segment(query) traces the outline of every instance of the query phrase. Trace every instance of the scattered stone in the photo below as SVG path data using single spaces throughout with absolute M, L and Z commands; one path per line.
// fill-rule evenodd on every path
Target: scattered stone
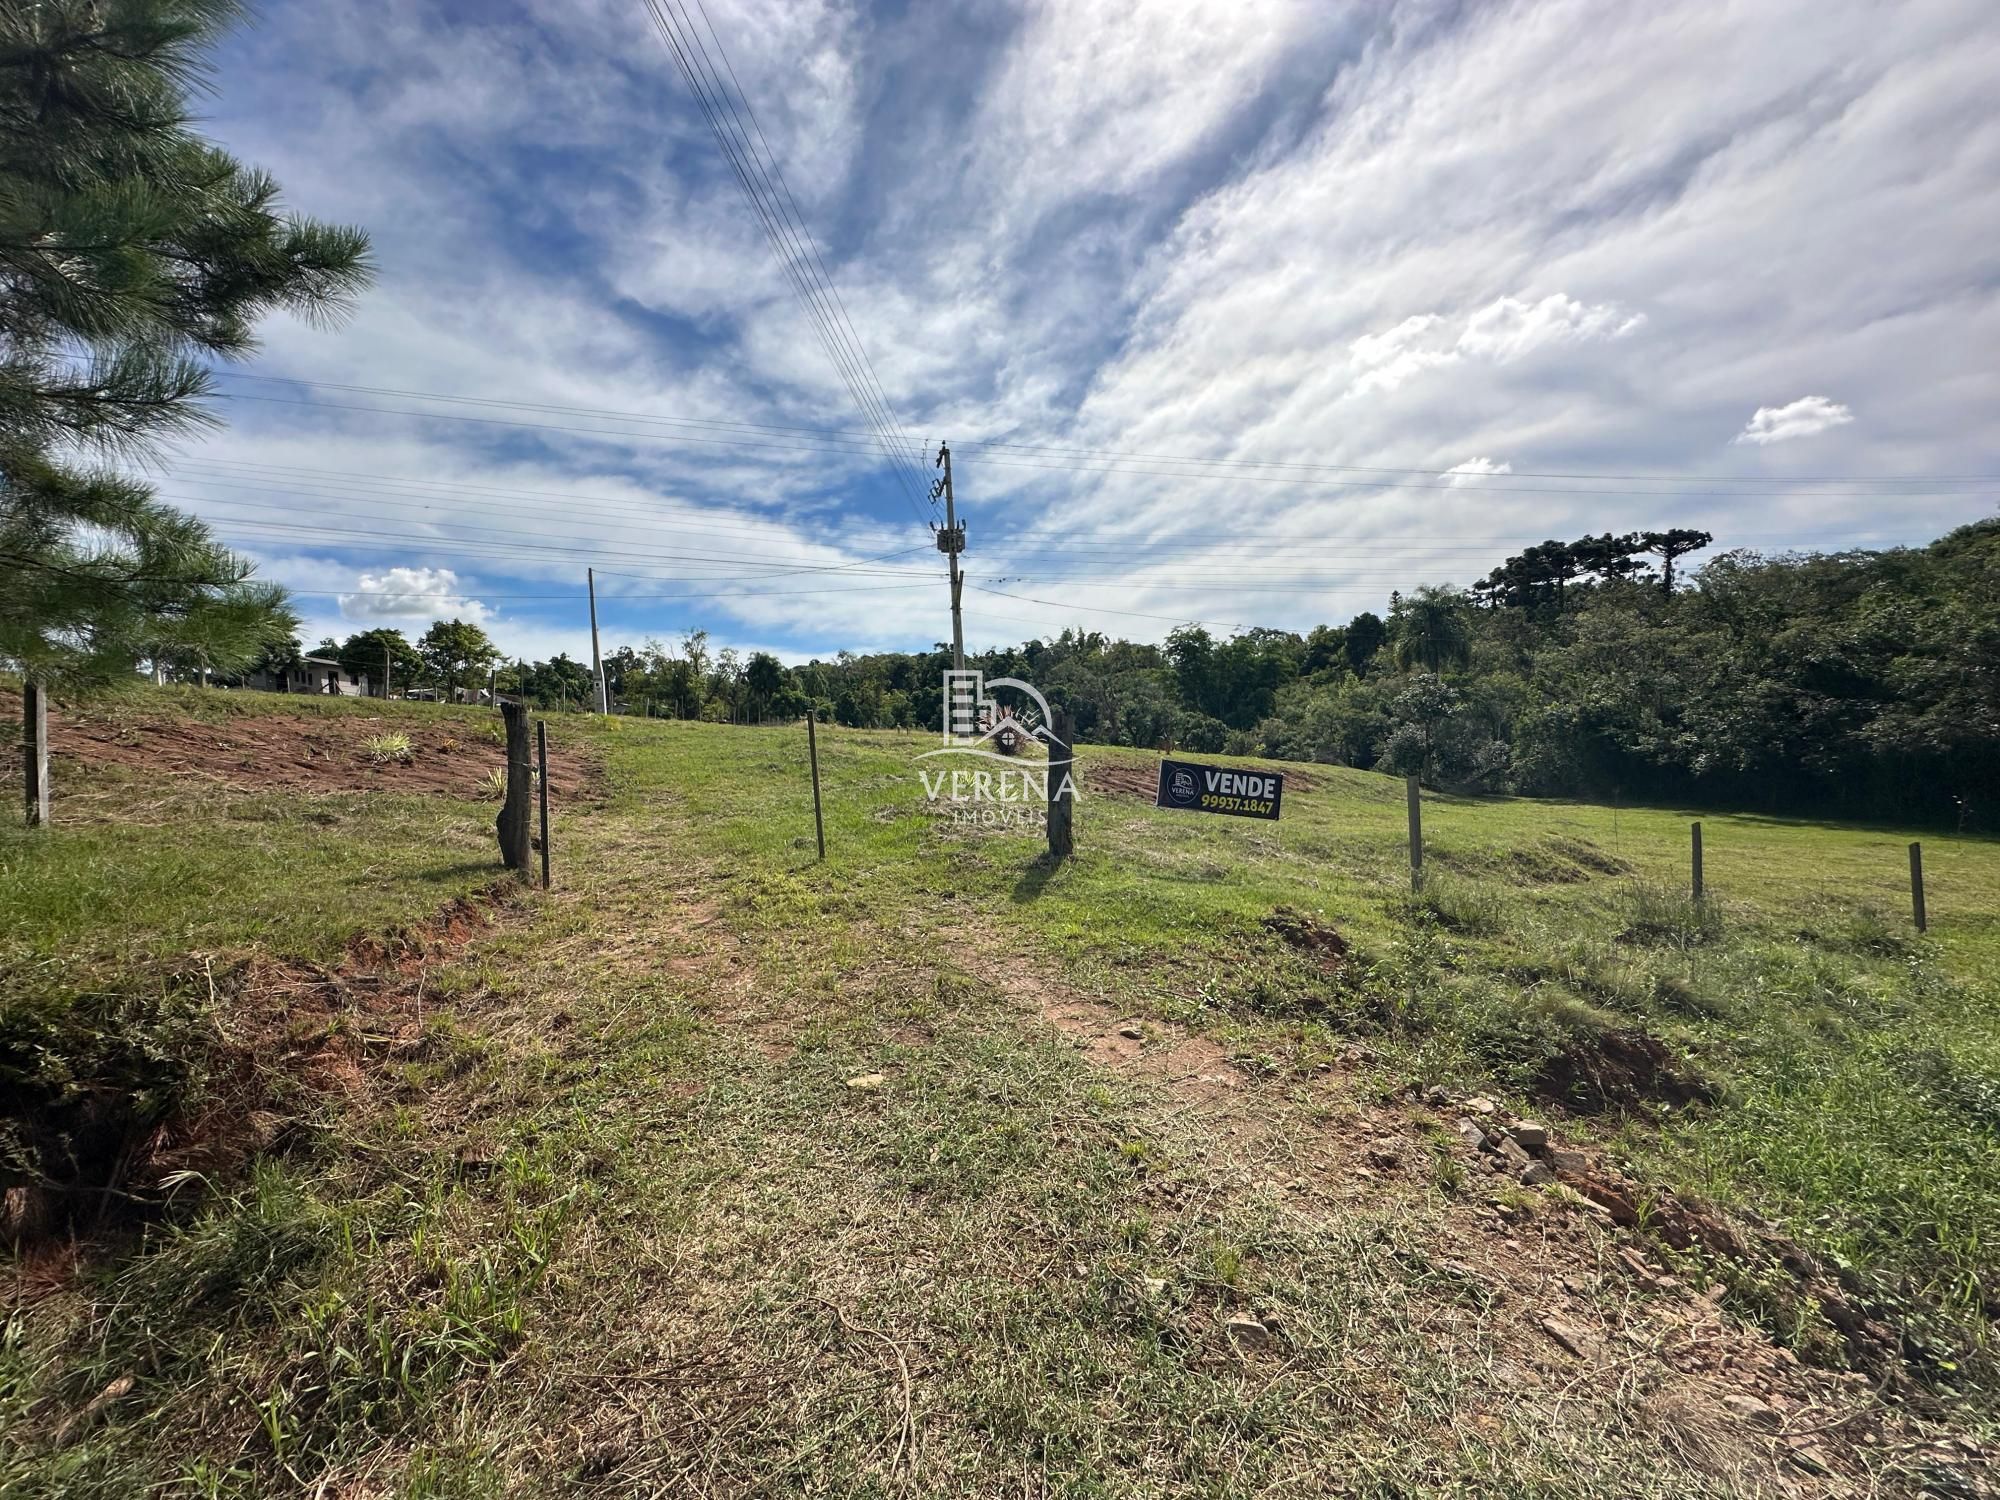
M 1820 1443 L 1807 1441 L 1786 1448 L 1785 1453 L 1788 1460 L 1807 1473 L 1817 1476 L 1828 1476 L 1833 1472 L 1825 1449 Z
M 1367 1150 L 1367 1158 L 1371 1165 L 1383 1170 L 1391 1170 L 1399 1164 L 1401 1156 L 1397 1143 L 1392 1139 L 1386 1137 L 1375 1140 Z
M 1253 1352 L 1268 1349 L 1273 1341 L 1272 1333 L 1265 1323 L 1246 1314 L 1237 1314 L 1230 1317 L 1225 1325 L 1225 1332 L 1232 1345 L 1241 1352 Z
M 1513 1137 L 1523 1147 L 1530 1150 L 1539 1150 L 1547 1146 L 1549 1141 L 1549 1131 L 1545 1125 L 1531 1121 L 1522 1121 L 1514 1127 L 1511 1133 Z
M 1123 1038 L 1135 1040 L 1142 1040 L 1144 1036 L 1143 1029 L 1136 1024 L 1128 1023 L 1119 1027 L 1118 1034 Z
M 853 1090 L 870 1092 L 879 1091 L 885 1087 L 887 1080 L 886 1075 L 879 1073 L 869 1073 L 846 1079 L 846 1087 Z
M 1544 1317 L 1539 1322 L 1540 1328 L 1555 1342 L 1573 1356 L 1583 1358 L 1585 1345 L 1583 1333 L 1570 1325 L 1553 1317 Z
M 1722 1397 L 1722 1406 L 1739 1420 L 1768 1430 L 1775 1430 L 1780 1424 L 1781 1418 L 1779 1412 L 1763 1400 L 1751 1395 L 1738 1393 Z
M 1141 1290 L 1148 1299 L 1157 1299 L 1165 1293 L 1167 1285 L 1166 1279 L 1153 1277 L 1145 1277 L 1140 1279 L 1139 1285 Z
M 1583 1198 L 1610 1217 L 1613 1222 L 1626 1227 L 1635 1226 L 1639 1220 L 1636 1208 L 1627 1196 L 1608 1182 L 1595 1176 L 1583 1175 L 1578 1178 L 1574 1185 Z
M 1428 1103 L 1436 1107 L 1442 1107 L 1448 1102 L 1448 1096 L 1443 1088 L 1438 1086 L 1431 1086 L 1424 1095 Z
M 1550 1166 L 1560 1173 L 1580 1173 L 1587 1169 L 1587 1159 L 1583 1153 L 1571 1150 L 1556 1149 L 1549 1152 L 1548 1159 Z
M 1660 1277 L 1635 1248 L 1625 1247 L 1618 1250 L 1618 1258 L 1634 1278 L 1638 1280 L 1643 1287 L 1652 1288 L 1659 1284 Z
M 1499 1141 L 1498 1149 L 1500 1155 L 1510 1170 L 1518 1173 L 1527 1167 L 1533 1160 L 1525 1149 L 1516 1141 L 1510 1137 L 1502 1136 Z
M 1537 1186 L 1547 1184 L 1555 1181 L 1555 1175 L 1545 1163 L 1533 1161 L 1520 1171 L 1519 1180 L 1525 1186 Z
M 1485 1151 L 1489 1146 L 1490 1142 L 1485 1132 L 1469 1118 L 1461 1116 L 1455 1128 L 1458 1135 L 1465 1144 L 1475 1151 Z
M 1497 1107 L 1492 1100 L 1483 1096 L 1473 1096 L 1466 1101 L 1466 1108 L 1470 1114 L 1489 1117 L 1496 1113 Z

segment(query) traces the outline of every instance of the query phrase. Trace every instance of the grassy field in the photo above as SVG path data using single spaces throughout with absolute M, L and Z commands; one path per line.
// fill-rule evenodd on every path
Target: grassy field
M 83 1257 L 21 1257 L 0 1352 L 0 1495 L 1003 1494 L 1679 1495 L 1954 1491 L 1981 1457 L 1938 1458 L 1937 1436 L 1990 1432 L 1993 1316 L 2000 1275 L 2000 845 L 1925 835 L 1932 932 L 1908 926 L 1905 832 L 1704 815 L 1710 901 L 1685 900 L 1687 812 L 1428 797 L 1426 892 L 1409 895 L 1400 783 L 1331 767 L 1295 768 L 1277 826 L 1161 812 L 1102 784 L 1150 772 L 1152 758 L 1087 747 L 1076 859 L 1048 870 L 1035 835 L 963 828 L 926 810 L 912 757 L 928 737 L 824 732 L 828 861 L 816 861 L 803 730 L 569 719 L 552 736 L 602 764 L 601 793 L 558 808 L 555 892 L 503 907 L 473 933 L 376 957 L 277 1034 L 341 1032 L 355 1075 L 342 1089 L 276 1088 L 274 1145 Z M 175 1014 L 174 1046 L 211 1012 L 275 1004 L 251 980 L 212 999 L 204 978 L 253 954 L 333 964 L 351 937 L 409 922 L 492 879 L 491 804 L 377 791 L 321 795 L 169 787 L 59 763 L 73 827 L 0 836 L 3 1016 Z M 1844 1272 L 1902 1337 L 1908 1365 L 1894 1382 L 1853 1374 L 1837 1330 L 1770 1264 L 1671 1250 L 1647 1226 L 1669 1194 L 1755 1214 Z M 1564 1189 L 1527 1189 L 1468 1160 L 1451 1124 L 1475 1090 L 1621 1167 L 1641 1189 L 1641 1225 L 1621 1231 Z M 490 725 L 474 711 L 185 693 L 142 697 L 118 713 L 312 713 L 373 733 L 375 717 Z M 1654 1071 L 1608 1066 L 1634 1034 L 1658 1039 Z M 1637 1250 L 1680 1284 L 1633 1279 L 1618 1251 Z M 1778 1412 L 1750 1423 L 1725 1402 L 1749 1392 Z

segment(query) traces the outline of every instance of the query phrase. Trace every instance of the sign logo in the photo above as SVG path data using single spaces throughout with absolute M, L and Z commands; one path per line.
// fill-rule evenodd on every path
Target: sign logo
M 939 810 L 949 809 L 954 823 L 990 827 L 1045 827 L 1052 776 L 1055 797 L 1077 798 L 1071 751 L 1060 749 L 1051 727 L 1054 718 L 1044 697 L 1024 679 L 1009 677 L 986 680 L 981 670 L 945 671 L 942 746 L 919 754 L 918 761 L 951 756 L 957 761 L 918 771 L 928 801 Z M 1022 753 L 1032 741 L 1049 747 L 1046 761 L 1028 760 Z M 1004 699 L 994 696 L 1000 689 L 1019 696 Z M 977 762 L 997 762 L 997 770 Z
M 982 670 L 947 670 L 944 675 L 945 718 L 942 750 L 927 752 L 925 758 L 954 750 L 969 751 L 999 759 L 1009 758 L 1005 750 L 994 746 L 1012 747 L 1031 737 L 1046 742 L 1054 738 L 1048 727 L 1053 717 L 1042 694 L 1025 680 L 1006 676 L 986 684 Z M 1025 704 L 1006 704 L 989 696 L 990 689 L 1014 689 L 1030 700 Z
M 1156 805 L 1163 808 L 1272 820 L 1280 818 L 1283 782 L 1283 774 L 1254 769 L 1241 769 L 1169 760 L 1161 761 Z

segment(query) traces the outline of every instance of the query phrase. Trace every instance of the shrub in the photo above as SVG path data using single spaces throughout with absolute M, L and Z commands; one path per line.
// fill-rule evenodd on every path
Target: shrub
M 411 742 L 407 734 L 396 732 L 374 735 L 366 741 L 365 748 L 369 759 L 377 765 L 391 762 L 406 763 L 410 761 L 412 754 Z

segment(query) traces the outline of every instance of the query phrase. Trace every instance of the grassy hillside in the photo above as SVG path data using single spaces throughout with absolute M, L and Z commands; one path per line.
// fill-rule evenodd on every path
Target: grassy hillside
M 141 1241 L 114 1236 L 75 1273 L 41 1250 L 20 1260 L 0 1362 L 0 1494 L 341 1493 L 1741 1494 L 1960 1484 L 1979 1455 L 1932 1441 L 1992 1419 L 1990 1321 L 2000 1280 L 2000 846 L 1926 837 L 1932 933 L 1909 931 L 1902 832 L 1705 817 L 1710 902 L 1683 898 L 1688 813 L 1429 798 L 1425 895 L 1409 896 L 1400 784 L 1334 768 L 1295 768 L 1277 826 L 1154 811 L 1134 794 L 1152 759 L 1087 749 L 1076 860 L 1049 872 L 1033 836 L 963 828 L 926 812 L 912 759 L 925 737 L 823 733 L 829 860 L 816 862 L 803 730 L 565 719 L 554 732 L 603 768 L 558 805 L 555 891 L 389 947 L 342 948 L 489 880 L 490 803 L 397 791 L 138 790 L 140 771 L 68 771 L 75 829 L 0 841 L 0 909 L 10 1010 L 167 989 L 220 1025 L 262 1011 L 272 1059 L 344 1060 L 273 1081 L 252 1163 L 186 1186 Z M 1673 1249 L 1659 1230 L 1691 1197 L 1751 1211 L 1836 1269 L 1904 1342 L 1894 1378 L 1843 1373 L 1855 1350 L 1771 1257 Z M 1566 1187 L 1525 1188 L 1459 1145 L 1453 1123 L 1476 1091 L 1628 1174 L 1639 1223 L 1621 1228 Z M 308 715 L 357 734 L 383 707 L 188 693 L 119 712 Z M 210 990 L 186 980 L 250 949 L 311 961 Z M 419 735 L 491 717 L 413 704 L 388 710 Z

